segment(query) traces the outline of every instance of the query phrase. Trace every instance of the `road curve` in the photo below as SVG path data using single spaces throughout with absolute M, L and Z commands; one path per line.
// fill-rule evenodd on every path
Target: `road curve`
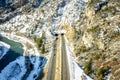
M 61 61 L 62 59 L 61 64 L 61 80 L 70 80 L 69 68 L 68 63 L 67 55 L 66 51 L 65 42 L 64 35 L 61 35 L 61 41 L 62 39 L 61 43 L 62 41 L 61 46 L 62 44 L 61 53 Z

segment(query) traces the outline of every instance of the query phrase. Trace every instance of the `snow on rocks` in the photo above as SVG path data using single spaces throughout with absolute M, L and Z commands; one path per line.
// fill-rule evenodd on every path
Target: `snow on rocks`
M 41 59 L 38 57 L 34 58 L 36 59 L 34 63 L 32 64 L 34 64 L 34 68 L 31 72 L 27 78 L 27 80 L 35 80 L 40 76 L 43 74 L 40 74 L 42 71 L 46 63 L 47 59 L 46 58 L 42 59 Z
M 84 2 L 80 0 L 72 0 L 70 3 L 65 6 L 63 10 L 63 14 L 61 20 L 61 24 L 69 24 L 72 23 L 70 24 L 75 23 L 80 19 L 79 15 L 83 13 L 85 6 L 85 2 Z
M 1 71 L 0 76 L 0 80 L 21 80 L 23 76 L 26 72 L 25 63 L 25 58 L 24 57 L 20 57 L 18 58 L 14 61 L 8 64 L 7 67 L 6 67 Z
M 6 55 L 10 47 L 11 46 L 5 43 L 0 41 L 0 59 L 2 59 L 4 55 Z

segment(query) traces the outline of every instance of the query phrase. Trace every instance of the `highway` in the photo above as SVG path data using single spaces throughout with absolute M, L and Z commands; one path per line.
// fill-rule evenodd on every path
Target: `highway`
M 69 68 L 68 63 L 67 55 L 66 51 L 65 42 L 64 35 L 61 35 L 61 43 L 62 41 L 61 46 L 62 44 L 61 53 L 61 61 L 62 59 L 61 64 L 61 80 L 70 80 Z
M 56 64 L 56 50 L 57 42 L 56 44 L 57 40 L 54 41 L 53 51 L 51 55 L 49 66 L 48 75 L 47 80 L 55 80 L 55 76 Z
M 61 62 L 58 63 L 61 63 L 61 68 L 60 66 L 61 70 L 61 75 L 58 76 L 61 76 L 61 79 L 58 80 L 70 80 L 69 68 L 68 63 L 67 55 L 66 51 L 65 42 L 64 35 L 61 35 L 61 47 L 62 45 L 61 50 L 61 57 L 60 55 L 61 59 Z M 56 62 L 57 58 L 56 57 L 57 53 L 56 55 L 57 49 L 56 51 L 57 47 L 56 49 L 57 45 L 57 40 L 55 40 L 54 43 L 53 49 L 53 53 L 51 55 L 49 66 L 48 71 L 48 75 L 47 80 L 55 80 L 55 75 L 56 77 L 55 73 L 56 75 L 55 71 L 56 73 L 56 64 L 57 66 Z

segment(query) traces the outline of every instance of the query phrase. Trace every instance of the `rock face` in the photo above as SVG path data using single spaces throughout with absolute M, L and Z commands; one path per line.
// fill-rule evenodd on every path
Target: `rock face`
M 85 16 L 88 17 L 90 19 L 92 19 L 95 14 L 95 12 L 93 8 L 88 6 L 86 7 Z
M 82 38 L 82 42 L 83 41 L 85 46 L 88 47 L 88 48 L 94 46 L 92 45 L 93 41 L 93 37 L 90 33 L 89 35 L 86 31 L 86 34 L 85 32 Z
M 114 73 L 110 73 L 112 78 L 110 78 L 110 80 L 114 80 L 118 79 L 119 76 L 117 74 L 118 73 L 120 72 L 118 67 L 115 67 L 118 65 L 112 65 L 110 62 L 110 61 L 115 63 L 118 62 L 119 64 L 120 60 L 117 56 L 119 56 L 120 57 L 119 53 L 120 55 L 120 45 L 119 47 L 120 41 L 120 21 L 120 1 L 118 0 L 98 0 L 100 1 L 94 0 L 90 0 L 87 5 L 85 10 L 85 14 L 79 23 L 79 30 L 77 30 L 78 28 L 77 26 L 75 30 L 83 32 L 81 34 L 75 33 L 79 36 L 80 34 L 80 37 L 78 38 L 75 39 L 76 42 L 76 40 L 77 39 L 77 43 L 76 44 L 75 45 L 75 49 L 76 57 L 78 57 L 80 64 L 85 66 L 86 63 L 88 63 L 90 58 L 91 58 L 93 63 L 92 68 L 90 71 L 92 70 L 95 73 L 90 72 L 89 74 L 95 79 L 99 78 L 100 79 L 106 78 L 105 76 L 109 73 L 105 74 L 107 70 L 108 72 L 109 70 L 106 66 L 110 68 L 111 68 L 112 71 L 116 70 L 119 72 L 116 72 L 116 76 L 114 71 Z M 103 71 L 104 70 L 102 73 L 98 74 L 100 72 L 95 70 L 98 69 L 99 71 L 99 67 L 103 67 Z M 114 75 L 115 79 L 113 79 L 112 75 Z M 116 59 L 115 61 L 112 59 Z M 84 25 L 84 30 L 83 28 Z M 79 44 L 77 45 L 78 42 Z M 84 46 L 86 47 L 83 47 Z M 104 64 L 106 65 L 103 65 Z M 103 77 L 100 77 L 101 76 Z

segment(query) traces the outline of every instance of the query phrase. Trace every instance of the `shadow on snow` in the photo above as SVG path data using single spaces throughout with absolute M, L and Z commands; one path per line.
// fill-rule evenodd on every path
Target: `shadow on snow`
M 25 58 L 25 66 L 27 71 L 26 72 L 22 78 L 22 80 L 26 80 L 27 78 L 30 74 L 33 69 L 34 71 L 34 65 L 36 64 L 31 63 L 30 57 L 31 58 L 35 58 L 33 59 L 38 58 L 39 58 L 40 63 L 38 63 L 39 65 L 38 70 L 39 70 L 38 74 L 34 74 L 33 77 L 35 80 L 40 80 L 44 77 L 44 73 L 43 70 L 44 72 L 44 67 L 47 62 L 47 59 L 45 57 L 37 56 L 32 55 L 34 56 L 24 56 L 21 54 L 16 52 L 11 49 L 10 49 L 6 55 L 0 60 L 0 72 L 11 62 L 16 60 L 17 59 L 22 56 Z M 13 73 L 9 75 L 11 76 L 15 76 L 13 75 L 16 74 L 16 69 L 18 69 L 19 72 L 19 69 L 17 67 L 18 65 L 19 67 L 19 63 L 15 63 L 13 67 L 12 65 L 12 69 L 14 66 L 14 68 L 11 73 Z M 15 66 L 16 64 L 16 67 Z

